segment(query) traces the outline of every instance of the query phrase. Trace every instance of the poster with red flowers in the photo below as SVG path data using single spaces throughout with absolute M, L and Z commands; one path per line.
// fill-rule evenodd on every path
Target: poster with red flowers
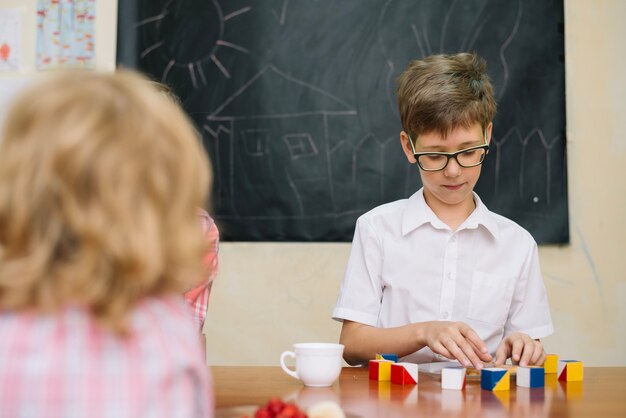
M 96 0 L 39 0 L 37 6 L 37 38 L 36 65 L 38 70 L 60 68 L 95 68 L 94 34 L 96 11 Z

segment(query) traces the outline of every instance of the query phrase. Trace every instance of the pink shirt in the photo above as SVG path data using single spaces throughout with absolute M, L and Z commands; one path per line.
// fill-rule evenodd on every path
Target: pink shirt
M 189 317 L 189 310 L 182 298 L 170 297 L 166 299 L 149 298 L 141 302 L 131 314 L 131 334 L 125 339 L 101 327 L 83 309 L 71 307 L 52 315 L 46 316 L 29 313 L 0 311 L 0 417 L 22 418 L 73 417 L 105 418 L 110 417 L 212 417 L 214 406 L 211 378 L 205 364 L 199 337 Z
M 201 332 L 206 318 L 209 297 L 212 283 L 217 274 L 218 268 L 219 233 L 214 221 L 205 210 L 199 210 L 199 214 L 202 230 L 206 239 L 209 244 L 209 248 L 204 259 L 204 264 L 210 271 L 209 276 L 205 278 L 196 286 L 185 293 L 184 295 L 193 312 L 193 318 L 198 330 Z

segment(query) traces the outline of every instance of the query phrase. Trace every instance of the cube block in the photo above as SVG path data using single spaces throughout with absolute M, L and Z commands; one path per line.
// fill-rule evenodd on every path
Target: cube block
M 539 388 L 544 387 L 545 383 L 545 371 L 543 367 L 528 367 L 518 366 L 516 372 L 516 382 L 517 386 L 521 387 L 532 388 Z
M 510 390 L 510 371 L 506 369 L 500 368 L 486 368 L 481 370 L 481 388 L 485 390 L 494 391 L 499 391 Z
M 543 366 L 546 374 L 556 374 L 558 369 L 558 355 L 554 354 L 548 354 L 545 359 L 544 364 Z
M 441 378 L 441 383 L 442 389 L 447 389 L 460 390 L 464 389 L 466 381 L 466 368 L 462 367 L 447 367 L 442 369 Z
M 369 379 L 373 380 L 384 381 L 390 381 L 391 375 L 391 366 L 394 362 L 387 360 L 369 360 Z
M 385 353 L 383 354 L 376 354 L 375 359 L 378 360 L 389 360 L 394 362 L 398 362 L 398 355 L 396 354 Z
M 407 363 L 402 362 L 391 364 L 391 382 L 395 384 L 418 384 L 418 365 L 413 363 Z
M 560 381 L 583 381 L 583 371 L 584 367 L 582 362 L 575 360 L 560 360 L 558 363 L 558 370 L 557 374 Z

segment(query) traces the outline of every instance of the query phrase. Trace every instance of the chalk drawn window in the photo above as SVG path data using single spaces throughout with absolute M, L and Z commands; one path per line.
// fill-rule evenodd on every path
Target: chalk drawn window
M 263 156 L 267 154 L 267 146 L 269 138 L 269 131 L 266 130 L 250 129 L 242 131 L 244 146 L 245 151 L 248 155 L 258 157 Z
M 310 135 L 305 133 L 301 133 L 297 134 L 288 134 L 283 136 L 283 140 L 287 146 L 291 157 L 291 159 L 298 159 L 300 158 L 314 156 L 318 154 L 317 149 Z

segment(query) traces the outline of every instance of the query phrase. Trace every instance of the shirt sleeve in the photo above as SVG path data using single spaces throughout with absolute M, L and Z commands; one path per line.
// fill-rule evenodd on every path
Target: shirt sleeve
M 213 282 L 217 275 L 218 269 L 219 232 L 215 223 L 205 210 L 201 210 L 199 215 L 202 229 L 205 239 L 209 245 L 203 261 L 208 275 L 197 285 L 184 293 L 184 297 L 191 307 L 195 323 L 201 333 L 205 321 L 211 288 Z
M 537 246 L 535 241 L 530 237 L 531 242 L 520 279 L 516 285 L 511 306 L 504 331 L 504 337 L 514 332 L 522 332 L 534 339 L 538 339 L 546 337 L 554 332 L 548 300 L 540 268 Z
M 377 326 L 383 292 L 381 277 L 383 254 L 381 242 L 374 230 L 367 220 L 361 217 L 357 222 L 349 259 L 344 277 L 342 281 L 336 305 L 333 312 L 333 319 L 338 321 L 349 320 L 372 326 Z

